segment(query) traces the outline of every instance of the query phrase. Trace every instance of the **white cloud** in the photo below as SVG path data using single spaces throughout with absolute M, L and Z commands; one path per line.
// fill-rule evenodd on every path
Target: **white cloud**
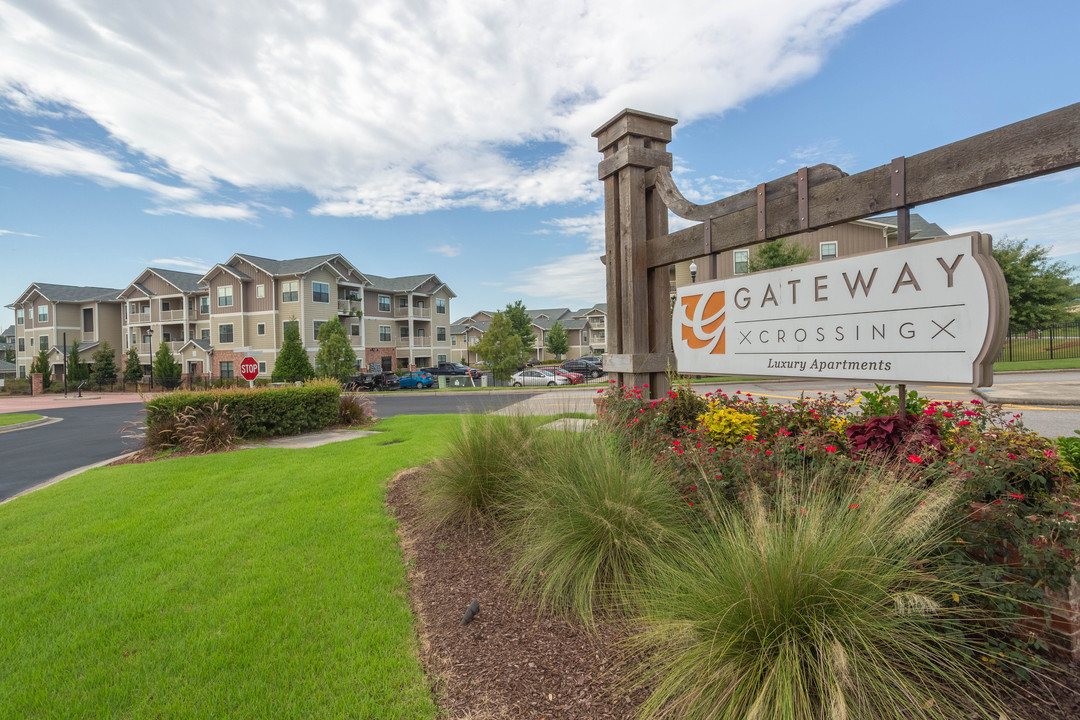
M 11 107 L 46 123 L 55 112 L 91 120 L 107 133 L 111 143 L 180 179 L 185 187 L 163 186 L 143 163 L 122 164 L 101 153 L 87 152 L 67 134 L 5 156 L 20 167 L 43 173 L 82 174 L 99 182 L 141 188 L 164 205 L 210 213 L 200 216 L 248 218 L 255 205 L 189 195 L 197 189 L 208 195 L 225 182 L 243 191 L 302 188 L 317 198 L 316 214 L 387 217 L 455 207 L 508 208 L 598 199 L 597 152 L 589 133 L 619 110 L 628 106 L 678 117 L 685 125 L 816 73 L 830 47 L 848 29 L 892 0 L 695 0 L 662 9 L 644 0 L 605 0 L 550 3 L 492 0 L 326 2 L 313 0 L 259 4 L 190 0 L 181 14 L 168 0 L 143 0 L 119 10 L 112 0 L 72 0 L 66 3 L 0 0 L 0 94 Z M 529 149 L 536 142 L 555 143 L 538 156 Z
M 459 256 L 461 252 L 460 246 L 452 246 L 448 244 L 444 244 L 439 246 L 432 248 L 432 252 L 443 255 L 449 258 L 451 258 Z
M 23 237 L 34 238 L 40 237 L 40 236 L 33 234 L 14 231 L 2 229 L 0 229 L 0 237 L 7 235 L 19 236 Z
M 180 268 L 186 271 L 193 270 L 204 273 L 209 270 L 212 264 L 201 258 L 182 257 L 164 258 L 158 258 L 148 261 L 147 266 L 156 267 L 162 266 Z
M 155 215 L 183 215 L 204 218 L 226 220 L 253 220 L 256 216 L 255 211 L 246 204 L 232 205 L 220 205 L 204 203 L 191 203 L 185 204 L 148 209 L 144 212 Z
M 996 240 L 1007 234 L 1010 238 L 1027 239 L 1034 243 L 1051 247 L 1051 255 L 1055 257 L 1080 253 L 1080 234 L 1077 230 L 1080 226 L 1080 204 L 1070 204 L 1041 214 L 993 222 L 966 222 L 950 223 L 950 228 L 956 228 L 955 232 L 968 232 L 977 230 L 991 234 Z

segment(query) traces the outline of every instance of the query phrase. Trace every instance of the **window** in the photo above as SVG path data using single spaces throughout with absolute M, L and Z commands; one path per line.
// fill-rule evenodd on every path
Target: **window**
M 734 268 L 734 274 L 744 274 L 748 272 L 748 266 L 749 250 L 736 250 L 733 252 Z
M 18 339 L 18 349 L 21 353 L 25 351 L 25 338 L 21 337 L 19 338 Z
M 354 289 L 348 289 L 347 292 L 347 299 L 351 301 L 359 301 L 360 299 L 359 291 Z
M 451 340 L 452 345 L 456 346 L 456 337 L 452 337 Z
M 34 345 L 34 339 L 31 337 L 29 341 L 29 342 L 31 349 Z
M 283 336 L 288 333 L 290 326 L 294 327 L 299 332 L 299 321 L 295 320 L 291 321 L 287 321 L 283 323 Z
M 19 367 L 19 378 L 21 379 L 25 379 L 26 377 L 26 367 L 21 365 Z
M 233 363 L 232 361 L 222 361 L 220 364 L 220 379 L 234 379 Z
M 162 340 L 165 342 L 171 342 L 171 333 L 169 332 L 163 332 L 162 336 Z
M 200 336 L 202 340 L 210 340 L 210 328 L 206 328 L 201 330 L 201 334 Z
M 48 305 L 37 306 L 37 321 L 40 323 L 47 323 L 49 319 L 49 309 Z
M 408 325 L 401 325 L 399 328 L 399 334 L 402 339 L 407 339 L 409 336 L 408 329 Z
M 259 336 L 265 335 L 265 323 L 258 323 L 257 326 L 257 335 L 261 335 Z
M 286 281 L 282 282 L 282 302 L 297 302 L 299 298 L 299 281 Z
M 161 300 L 161 310 L 164 312 L 171 311 L 171 306 L 170 301 L 166 300 Z
M 210 311 L 209 306 L 209 300 L 208 296 L 201 296 L 200 301 L 199 310 L 200 314 L 208 315 Z
M 447 358 L 445 354 L 440 354 L 438 355 L 437 356 L 437 362 L 441 363 L 446 362 Z
M 582 343 L 586 345 L 589 341 L 589 336 L 587 331 L 583 329 L 582 334 Z
M 391 308 L 390 307 L 390 297 L 387 295 L 378 295 L 378 308 L 380 312 L 389 312 Z
M 381 356 L 380 362 L 383 371 L 392 371 L 392 357 L 388 356 Z
M 259 362 L 258 365 L 259 373 L 261 374 L 266 373 L 266 363 L 264 362 Z
M 219 325 L 219 342 L 224 344 L 233 342 L 233 325 L 231 324 L 223 324 Z
M 255 290 L 255 296 L 257 299 L 261 299 L 265 298 L 265 284 L 257 284 Z
M 436 312 L 438 314 L 446 314 L 446 300 L 443 298 L 436 298 L 435 302 Z
M 329 284 L 321 282 L 316 282 L 312 281 L 312 302 L 329 303 Z
M 819 244 L 820 260 L 835 259 L 837 256 L 837 244 L 834 240 L 833 242 L 823 242 Z
M 351 335 L 354 337 L 360 337 L 360 324 L 351 324 Z
M 48 349 L 49 344 L 49 340 L 48 335 L 42 335 L 39 339 L 39 350 L 44 349 Z
M 446 327 L 436 327 L 437 335 L 437 342 L 446 342 Z
M 426 336 L 426 332 L 425 328 L 421 327 L 417 327 L 415 331 L 415 336 L 418 338 L 423 338 Z
M 408 296 L 399 296 L 398 303 L 398 308 L 408 308 Z
M 25 320 L 25 316 L 24 309 L 18 308 L 16 311 L 16 317 L 17 325 L 23 325 Z
M 313 336 L 315 340 L 318 340 L 320 328 L 324 325 L 326 321 L 320 320 L 313 320 L 313 328 L 314 332 Z
M 391 326 L 379 326 L 379 338 L 380 342 L 391 342 Z
M 221 286 L 217 288 L 218 307 L 229 307 L 233 305 L 233 287 L 229 285 L 227 286 Z

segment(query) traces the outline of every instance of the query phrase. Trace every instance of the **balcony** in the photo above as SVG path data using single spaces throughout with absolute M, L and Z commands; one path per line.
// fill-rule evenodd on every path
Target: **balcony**
M 431 309 L 427 307 L 396 307 L 394 310 L 394 318 L 408 318 L 431 319 Z
M 177 310 L 161 311 L 159 320 L 163 322 L 176 321 L 183 321 L 185 318 L 185 314 L 183 309 Z
M 128 325 L 145 324 L 149 324 L 151 321 L 151 316 L 149 312 L 143 313 L 128 313 Z
M 412 347 L 415 349 L 429 349 L 432 347 L 431 338 L 425 336 L 412 338 Z M 399 338 L 396 343 L 396 347 L 410 347 L 410 338 Z
M 338 314 L 345 315 L 351 315 L 358 311 L 362 312 L 362 308 L 363 304 L 361 300 L 338 299 Z
M 135 345 L 137 352 L 141 355 L 149 355 L 151 352 L 156 353 L 160 345 L 163 344 L 167 346 L 173 353 L 178 352 L 183 345 L 185 341 L 171 341 L 163 343 L 156 342 L 150 343 L 139 343 Z

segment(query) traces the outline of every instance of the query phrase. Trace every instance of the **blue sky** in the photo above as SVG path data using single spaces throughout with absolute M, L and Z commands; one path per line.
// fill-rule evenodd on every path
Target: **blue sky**
M 0 0 L 0 306 L 11 302 L 33 281 L 124 288 L 146 265 L 199 272 L 239 251 L 278 259 L 341 252 L 364 272 L 388 276 L 435 272 L 455 291 L 454 317 L 522 299 L 528 307 L 585 306 L 604 301 L 602 200 L 593 130 L 626 106 L 679 119 L 671 145 L 677 182 L 688 199 L 704 203 L 822 161 L 853 173 L 1080 101 L 1074 32 L 1080 25 L 1080 2 L 998 0 L 718 0 L 668 3 L 660 16 L 651 2 L 506 2 L 501 0 L 229 3 L 200 0 L 179 4 L 162 0 Z M 977 230 L 1044 243 L 1056 257 L 1080 265 L 1080 170 L 921 207 L 916 211 L 952 232 Z M 13 311 L 0 307 L 0 328 L 13 322 Z

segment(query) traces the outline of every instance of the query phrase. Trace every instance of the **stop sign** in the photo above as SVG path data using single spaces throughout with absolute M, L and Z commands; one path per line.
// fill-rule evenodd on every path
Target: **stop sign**
M 245 357 L 240 365 L 240 373 L 245 380 L 252 381 L 258 376 L 259 370 L 257 362 L 251 357 Z

